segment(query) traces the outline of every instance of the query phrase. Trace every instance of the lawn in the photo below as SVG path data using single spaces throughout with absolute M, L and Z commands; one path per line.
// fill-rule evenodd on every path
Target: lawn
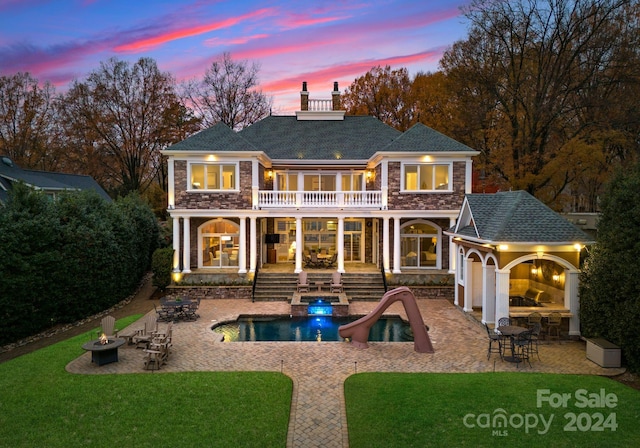
M 276 372 L 205 372 L 105 375 L 76 375 L 65 372 L 65 364 L 84 353 L 80 345 L 89 339 L 89 332 L 4 363 L 0 365 L 0 447 L 79 447 L 83 446 L 114 447 L 167 447 L 190 446 L 225 447 L 285 447 L 292 392 L 292 379 Z M 124 328 L 140 316 L 134 316 L 117 322 L 117 328 Z
M 609 379 L 595 376 L 519 373 L 445 374 L 417 374 L 367 373 L 350 376 L 345 383 L 345 394 L 350 448 L 396 447 L 485 447 L 506 446 L 529 447 L 624 447 L 637 446 L 640 436 L 640 392 Z

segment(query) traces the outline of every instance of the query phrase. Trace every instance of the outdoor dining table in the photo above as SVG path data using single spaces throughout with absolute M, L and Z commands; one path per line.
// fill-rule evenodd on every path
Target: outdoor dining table
M 504 356 L 503 359 L 507 361 L 517 363 L 521 360 L 515 355 L 514 350 L 514 339 L 523 332 L 528 330 L 527 328 L 511 325 L 506 326 L 501 326 L 496 328 L 502 335 L 510 337 L 511 356 Z
M 179 317 L 183 312 L 185 308 L 189 306 L 193 302 L 189 299 L 183 299 L 179 300 L 162 298 L 160 301 L 161 306 L 165 309 L 170 310 L 175 317 Z

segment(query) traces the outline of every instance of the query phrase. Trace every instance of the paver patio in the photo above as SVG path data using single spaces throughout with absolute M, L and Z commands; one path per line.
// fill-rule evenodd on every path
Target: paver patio
M 435 349 L 435 354 L 420 354 L 413 351 L 413 343 L 371 343 L 368 349 L 358 349 L 345 342 L 259 342 L 229 343 L 220 341 L 218 335 L 209 329 L 214 323 L 234 320 L 241 314 L 290 314 L 290 304 L 282 302 L 252 302 L 248 300 L 203 300 L 199 312 L 201 318 L 194 322 L 178 322 L 173 325 L 173 350 L 168 363 L 159 371 L 143 371 L 143 351 L 131 347 L 120 349 L 119 362 L 98 367 L 90 361 L 91 355 L 86 353 L 67 365 L 67 371 L 79 374 L 112 374 L 125 373 L 158 374 L 187 371 L 281 371 L 293 379 L 293 398 L 287 447 L 348 447 L 348 440 L 343 385 L 346 378 L 357 372 L 471 372 L 516 371 L 517 365 L 501 361 L 495 354 L 489 361 L 486 357 L 487 342 L 485 329 L 446 300 L 430 299 L 418 300 L 423 319 L 430 329 L 429 334 Z M 625 369 L 603 368 L 586 359 L 584 341 L 564 341 L 560 343 L 542 343 L 540 347 L 540 361 L 534 360 L 531 367 L 520 366 L 520 371 L 572 374 L 615 375 L 623 373 Z M 376 302 L 355 302 L 350 305 L 350 314 L 366 314 L 375 307 Z M 388 309 L 387 314 L 398 314 L 406 319 L 402 304 L 396 303 Z M 137 328 L 142 325 L 141 319 L 130 327 Z

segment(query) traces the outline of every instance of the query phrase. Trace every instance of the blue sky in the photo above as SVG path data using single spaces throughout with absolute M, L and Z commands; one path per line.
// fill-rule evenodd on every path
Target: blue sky
M 9 75 L 19 72 L 28 72 L 42 82 L 49 81 L 63 91 L 72 80 L 82 78 L 112 56 L 133 62 L 142 57 L 150 57 L 156 60 L 161 70 L 171 72 L 178 81 L 202 76 L 213 60 L 228 51 L 236 60 L 246 60 L 260 64 L 260 84 L 265 93 L 274 97 L 274 112 L 290 113 L 297 109 L 301 81 L 307 81 L 311 98 L 329 98 L 335 80 L 342 91 L 356 79 L 375 66 L 405 67 L 412 73 L 436 70 L 442 54 L 452 43 L 466 37 L 466 25 L 459 8 L 469 2 L 465 0 L 443 0 L 435 2 L 419 0 L 341 1 L 336 0 L 316 1 L 126 0 L 0 0 L 0 74 Z

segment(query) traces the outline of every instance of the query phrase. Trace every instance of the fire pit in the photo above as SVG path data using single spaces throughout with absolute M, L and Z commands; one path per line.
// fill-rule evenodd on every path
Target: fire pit
M 91 351 L 92 357 L 92 362 L 96 363 L 99 366 L 113 362 L 118 362 L 118 348 L 124 344 L 127 340 L 120 338 L 107 338 L 107 336 L 103 334 L 100 338 L 87 342 L 81 346 L 85 351 Z

